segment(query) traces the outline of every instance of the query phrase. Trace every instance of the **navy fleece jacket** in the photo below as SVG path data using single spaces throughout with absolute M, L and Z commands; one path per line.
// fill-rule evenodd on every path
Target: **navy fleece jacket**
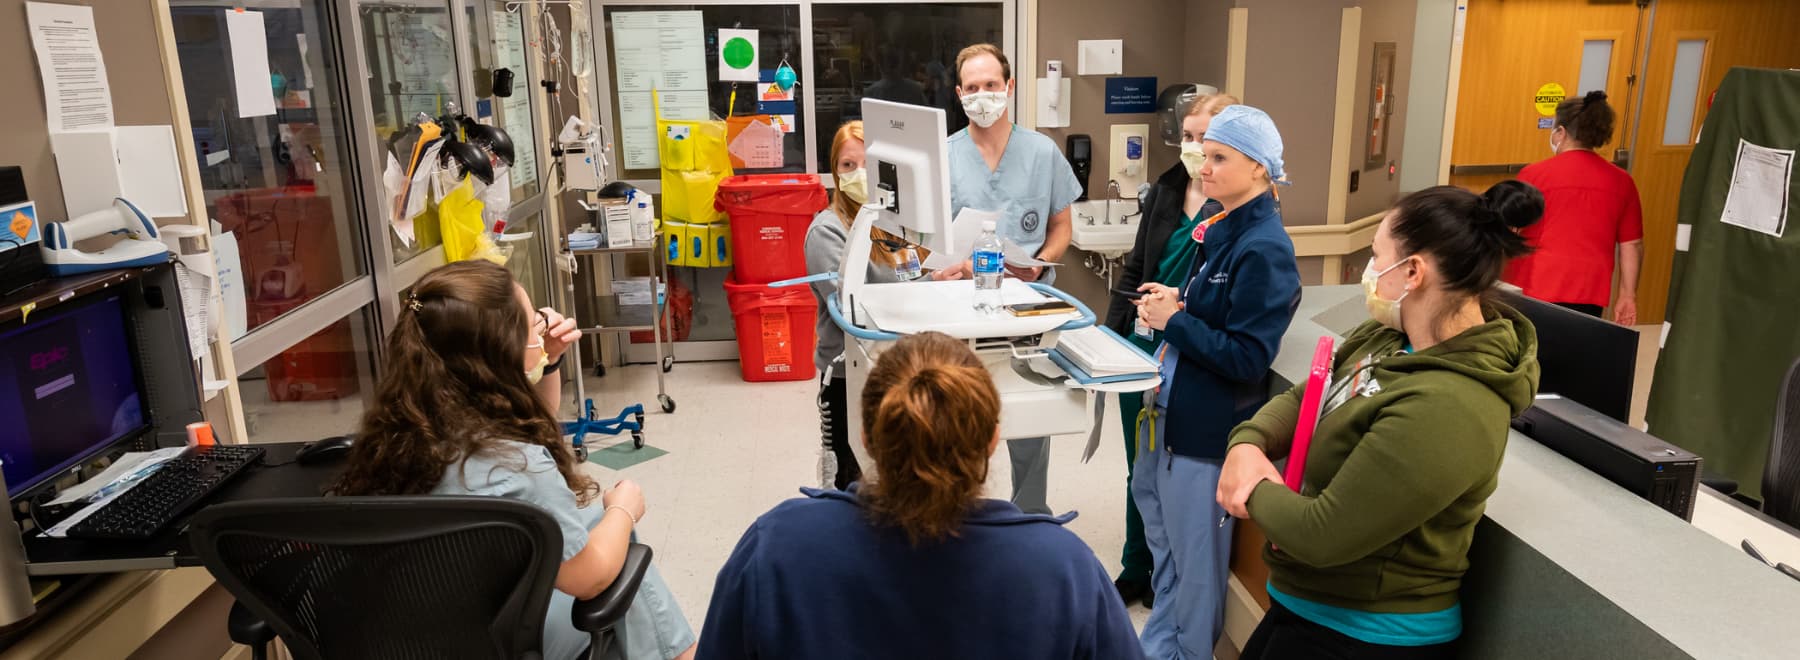
M 1269 396 L 1268 373 L 1300 300 L 1300 282 L 1293 245 L 1285 230 L 1273 192 L 1268 192 L 1236 209 L 1206 231 L 1204 244 L 1184 291 L 1184 308 L 1170 317 L 1163 337 L 1169 348 L 1180 353 L 1169 398 L 1164 440 L 1172 453 L 1189 457 L 1214 459 L 1223 458 L 1230 429 L 1253 416 Z
M 751 525 L 719 574 L 697 652 L 702 660 L 765 658 L 789 660 L 860 658 L 919 659 L 923 658 L 1142 659 L 1143 651 L 1116 590 L 1090 548 L 1061 525 L 1073 518 L 1021 513 L 1011 502 L 982 500 L 955 538 L 913 547 L 899 529 L 872 524 L 852 488 L 851 492 L 801 489 L 806 496 L 782 503 Z

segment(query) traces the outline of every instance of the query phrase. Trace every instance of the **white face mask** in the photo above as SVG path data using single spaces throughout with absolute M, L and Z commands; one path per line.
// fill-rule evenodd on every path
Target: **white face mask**
M 544 344 L 543 340 L 540 338 L 532 343 L 527 345 L 527 349 L 539 349 L 540 354 L 540 358 L 534 367 L 525 371 L 529 383 L 535 386 L 542 380 L 549 361 L 546 353 L 542 351 Z
M 1191 178 L 1198 178 L 1205 161 L 1201 142 L 1182 142 L 1180 149 L 1180 159 Z
M 995 124 L 1005 113 L 1009 96 L 1009 92 L 999 91 L 986 91 L 966 95 L 961 98 L 962 106 L 972 122 L 982 128 L 988 128 Z
M 838 191 L 846 195 L 854 202 L 859 205 L 865 203 L 867 199 L 867 186 L 866 169 L 858 168 L 851 171 L 838 174 L 836 181 Z
M 1559 153 L 1559 147 L 1555 138 L 1556 130 L 1554 127 L 1549 136 L 1549 143 L 1550 149 L 1553 155 Z
M 1380 277 L 1406 263 L 1408 259 L 1402 259 L 1389 267 L 1379 271 L 1375 270 L 1373 256 L 1364 270 L 1361 282 L 1365 295 L 1365 303 L 1372 319 L 1389 328 L 1404 332 L 1401 322 L 1401 303 L 1410 292 L 1410 287 L 1397 299 L 1391 301 L 1380 298 L 1377 290 Z

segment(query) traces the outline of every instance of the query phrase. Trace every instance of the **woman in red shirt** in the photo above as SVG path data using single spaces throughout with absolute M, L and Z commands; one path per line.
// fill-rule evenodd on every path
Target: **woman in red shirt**
M 1568 98 L 1558 105 L 1549 141 L 1555 156 L 1524 168 L 1518 178 L 1541 190 L 1546 207 L 1543 220 L 1521 232 L 1535 252 L 1509 262 L 1503 279 L 1521 287 L 1528 296 L 1597 316 L 1612 301 L 1615 321 L 1626 326 L 1637 324 L 1636 292 L 1643 251 L 1641 210 L 1638 191 L 1630 175 L 1593 151 L 1611 141 L 1615 115 L 1603 91 L 1593 91 L 1580 98 Z M 1618 247 L 1620 272 L 1618 300 L 1611 301 L 1615 243 Z

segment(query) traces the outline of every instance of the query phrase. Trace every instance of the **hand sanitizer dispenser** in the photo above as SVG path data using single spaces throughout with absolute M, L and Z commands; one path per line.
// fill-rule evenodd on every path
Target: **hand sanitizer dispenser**
M 1121 190 L 1134 190 L 1146 181 L 1148 165 L 1149 128 L 1148 124 L 1131 124 L 1111 126 L 1111 145 L 1109 157 L 1109 179 L 1117 182 Z

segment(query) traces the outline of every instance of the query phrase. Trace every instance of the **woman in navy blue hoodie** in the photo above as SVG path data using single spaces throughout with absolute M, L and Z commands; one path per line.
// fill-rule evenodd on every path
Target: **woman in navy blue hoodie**
M 1292 243 L 1285 231 L 1272 185 L 1283 178 L 1281 138 L 1269 116 L 1255 108 L 1234 104 L 1215 116 L 1205 132 L 1198 174 L 1205 196 L 1220 203 L 1224 210 L 1200 223 L 1190 234 L 1200 250 L 1180 288 L 1150 282 L 1138 287 L 1147 294 L 1137 301 L 1139 317 L 1165 339 L 1156 354 L 1162 366 L 1163 384 L 1144 395 L 1131 491 L 1142 517 L 1153 561 L 1152 584 L 1156 606 L 1143 631 L 1144 651 L 1155 660 L 1210 657 L 1222 626 L 1232 524 L 1214 498 L 1230 429 L 1253 415 L 1267 399 L 1269 369 L 1299 301 L 1300 285 Z
M 862 391 L 863 439 L 874 464 L 848 492 L 801 489 L 807 497 L 788 500 L 757 520 L 745 533 L 717 579 L 698 650 L 699 659 L 978 658 L 1142 658 L 1142 651 L 1120 598 L 1091 549 L 1062 525 L 1074 517 L 1023 513 L 1008 501 L 981 498 L 991 456 L 998 445 L 999 395 L 987 370 L 965 343 L 935 332 L 906 337 L 880 356 Z

